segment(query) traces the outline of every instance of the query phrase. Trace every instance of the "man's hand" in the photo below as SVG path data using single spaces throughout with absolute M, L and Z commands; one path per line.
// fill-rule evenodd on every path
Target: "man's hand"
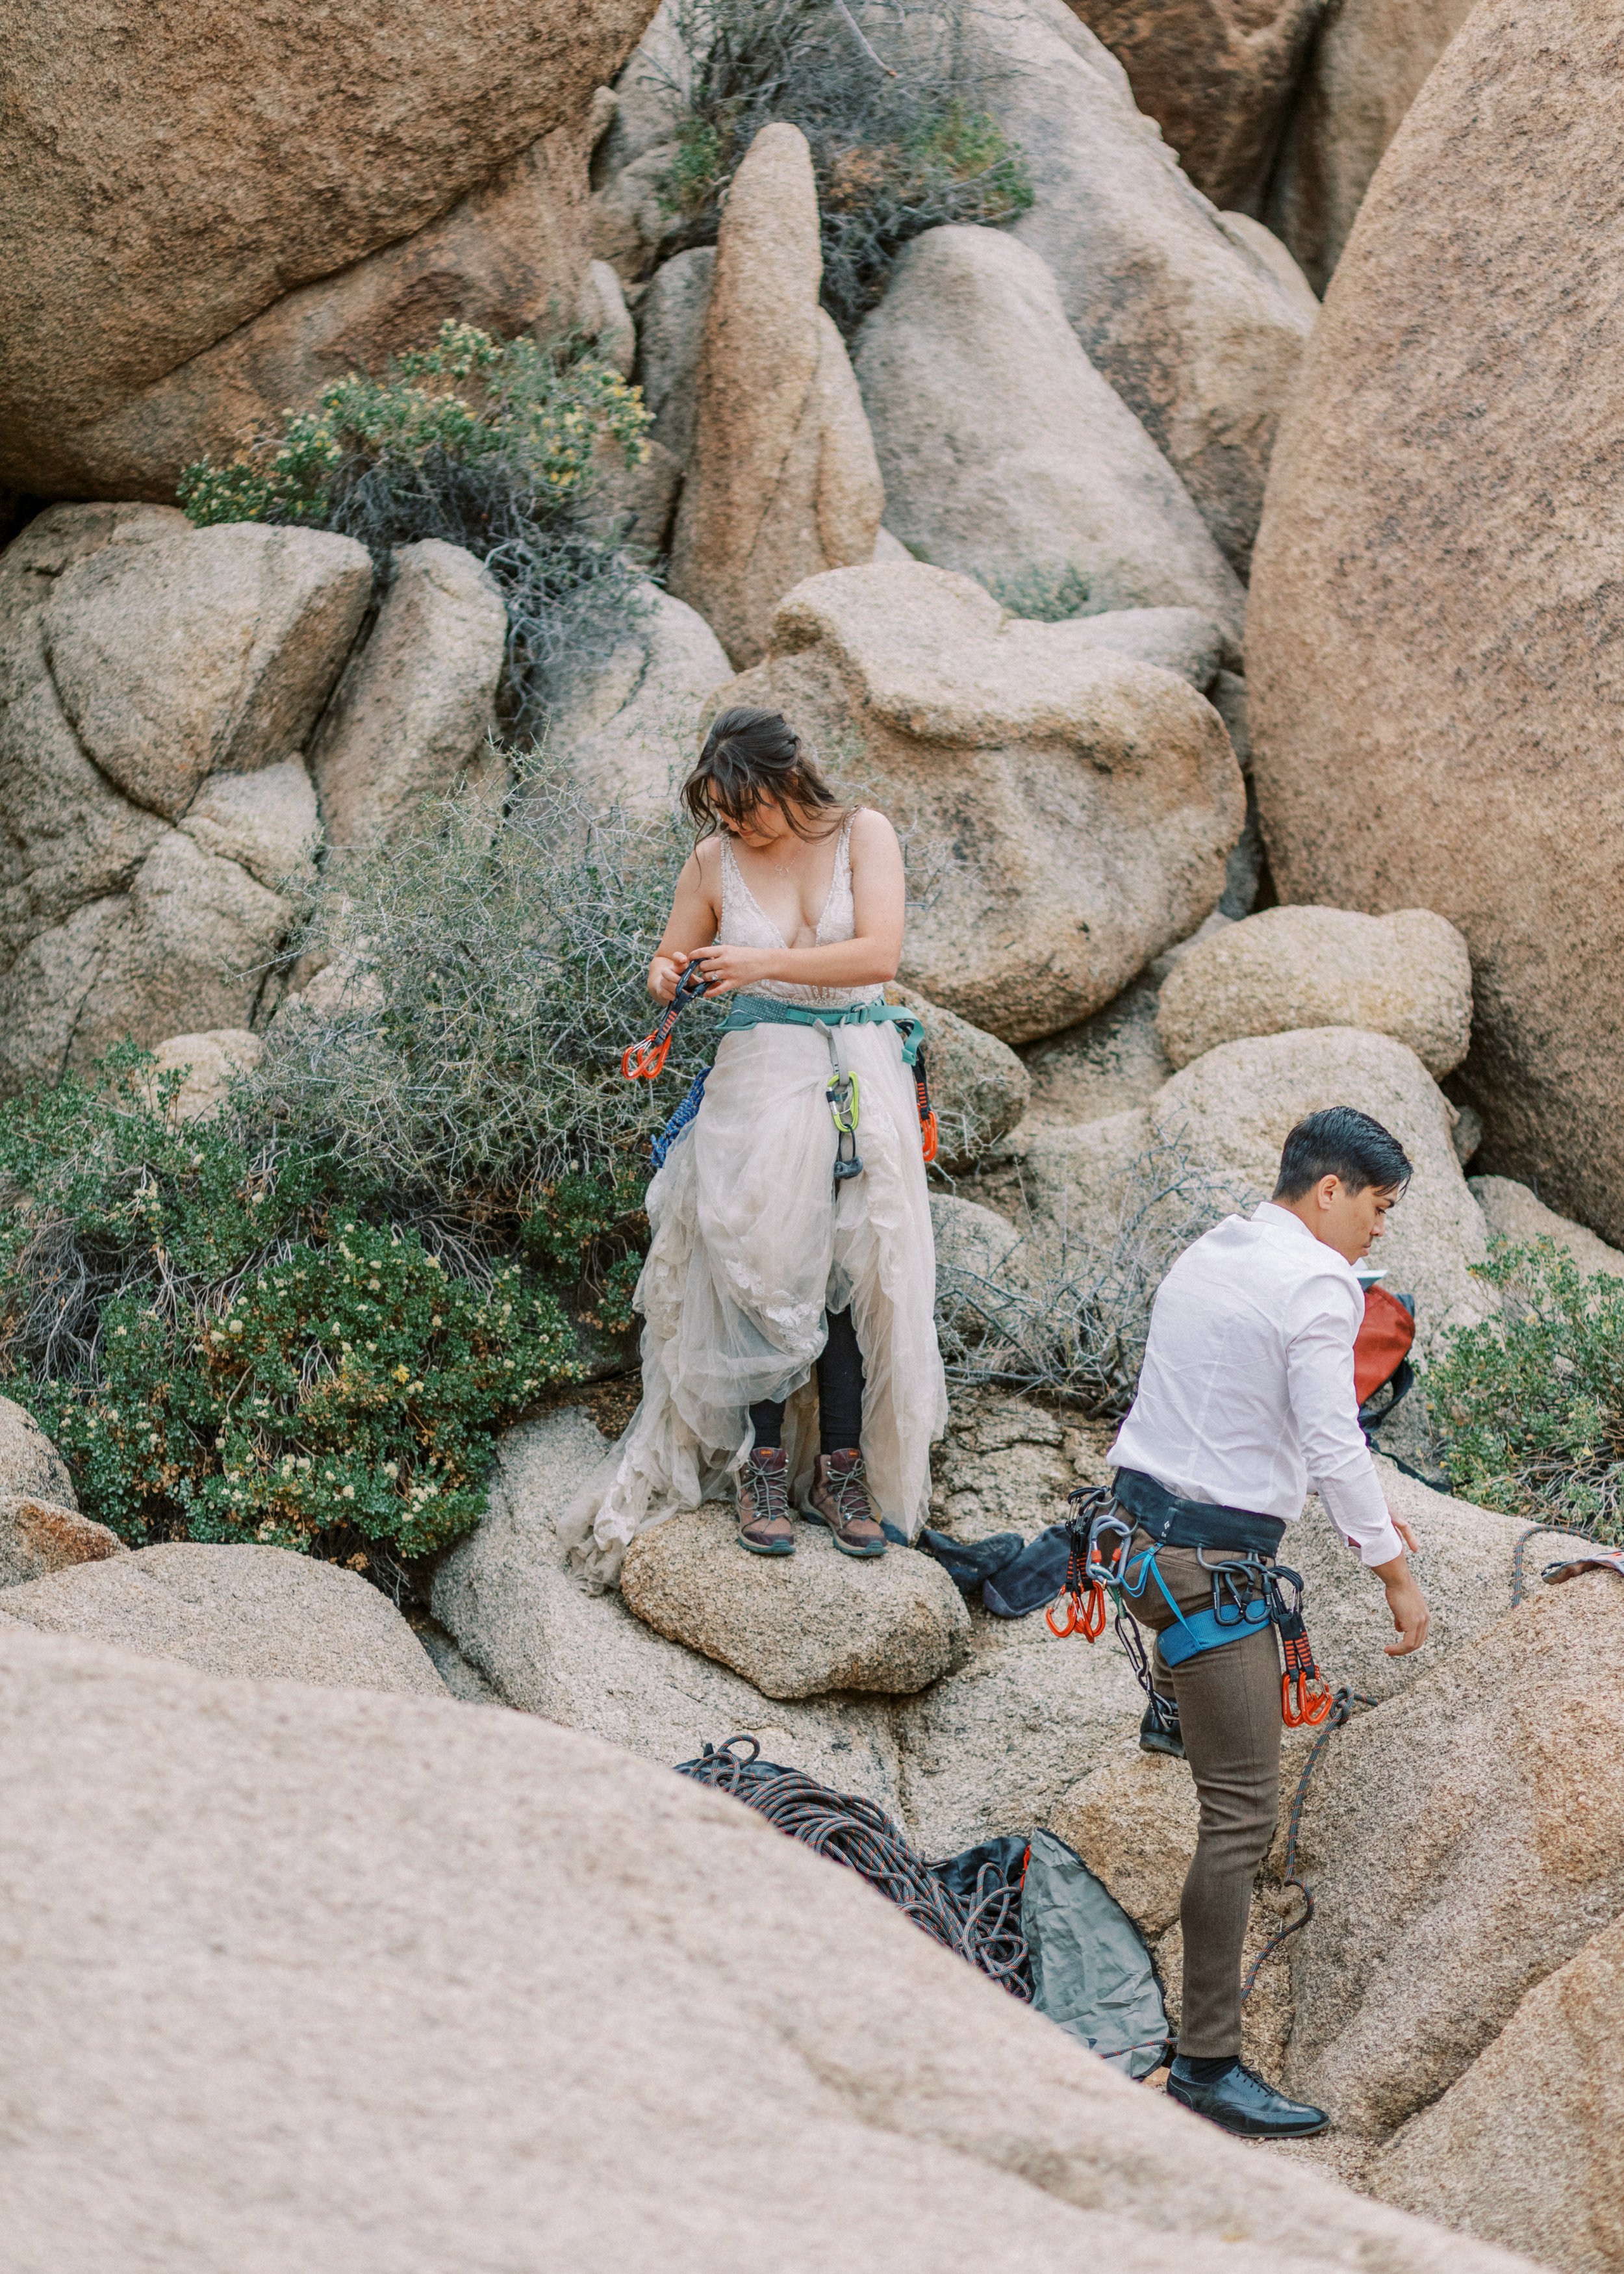
M 1431 1615 L 1425 1594 L 1410 1570 L 1406 1558 L 1402 1555 L 1373 1569 L 1376 1576 L 1381 1579 L 1398 1637 L 1397 1642 L 1385 1646 L 1386 1654 L 1392 1656 L 1406 1655 L 1420 1648 L 1426 1639 Z M 1416 1542 L 1408 1526 L 1395 1522 L 1395 1527 L 1413 1549 Z

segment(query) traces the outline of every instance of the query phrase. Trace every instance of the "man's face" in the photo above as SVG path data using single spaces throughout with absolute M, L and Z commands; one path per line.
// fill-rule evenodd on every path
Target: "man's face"
M 1400 1196 L 1402 1186 L 1353 1188 L 1332 1175 L 1320 1179 L 1309 1197 L 1315 1203 L 1310 1223 L 1317 1237 L 1353 1264 L 1357 1264 L 1385 1232 L 1387 1215 Z

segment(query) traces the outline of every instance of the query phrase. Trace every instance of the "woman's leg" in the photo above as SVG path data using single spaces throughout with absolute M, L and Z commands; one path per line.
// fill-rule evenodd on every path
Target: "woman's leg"
M 785 1401 L 763 1401 L 749 1406 L 748 1414 L 754 1434 L 755 1448 L 759 1450 L 777 1450 L 782 1448 L 782 1429 L 786 1409 Z
M 824 1455 L 857 1449 L 861 1443 L 865 1367 L 849 1307 L 829 1313 L 827 1339 L 816 1368 L 820 1406 L 820 1442 Z
M 821 1447 L 810 1500 L 811 1511 L 829 1527 L 842 1552 L 867 1558 L 884 1554 L 887 1540 L 868 1499 L 860 1447 L 863 1408 L 864 1367 L 850 1308 L 828 1313 L 826 1344 L 817 1363 Z

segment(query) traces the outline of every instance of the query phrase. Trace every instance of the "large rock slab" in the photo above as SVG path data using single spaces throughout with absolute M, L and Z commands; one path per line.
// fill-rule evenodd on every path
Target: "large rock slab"
M 1568 2274 L 1608 2274 L 1624 2260 L 1624 2225 L 1616 2180 L 1616 2147 L 1624 2111 L 1617 2045 L 1624 2026 L 1624 1917 L 1605 1927 L 1523 1999 L 1504 2030 L 1440 2099 L 1415 2117 L 1370 2167 L 1365 2184 L 1377 2196 L 1486 2240 L 1525 2251 Z
M 1380 161 L 1433 66 L 1471 11 L 1475 0 L 1337 0 L 1325 10 L 1291 112 L 1269 187 L 1266 217 L 1297 259 L 1317 290 L 1325 292 Z
M 369 639 L 349 665 L 312 747 L 311 762 L 328 843 L 338 851 L 369 849 L 421 829 L 423 805 L 449 791 L 470 765 L 484 757 L 492 728 L 507 636 L 507 613 L 500 591 L 488 570 L 462 547 L 430 539 L 400 547 L 394 553 L 395 576 Z
M 372 564 L 365 546 L 329 532 L 236 523 L 154 539 L 137 547 L 109 546 L 64 571 L 45 605 L 42 629 L 51 674 L 65 714 L 87 757 L 126 795 L 173 822 L 182 817 L 205 776 L 214 771 L 245 772 L 280 758 L 303 742 L 333 687 L 372 592 Z
M 1138 108 L 1157 122 L 1192 183 L 1220 208 L 1257 205 L 1267 183 L 1281 131 L 1327 0 L 1175 0 L 1170 7 L 1153 0 L 1071 0 L 1074 13 L 1096 34 L 1125 68 Z
M 1528 1186 L 1510 1178 L 1492 1175 L 1469 1178 L 1469 1186 L 1484 1215 L 1489 1232 L 1520 1246 L 1549 1239 L 1587 1275 L 1624 1276 L 1624 1254 L 1583 1225 L 1573 1223 L 1545 1206 Z
M 238 862 L 259 884 L 302 903 L 312 897 L 316 881 L 315 856 L 322 840 L 317 794 L 304 762 L 297 756 L 247 773 L 225 772 L 209 776 L 189 804 L 180 827 L 204 853 Z
M 1024 1054 L 1033 1086 L 1029 1118 L 1034 1123 L 1073 1126 L 1146 1106 L 1174 1073 L 1156 1028 L 1161 982 L 1147 973 L 1089 1020 L 1029 1048 Z
M 153 1050 L 154 1067 L 147 1094 L 157 1103 L 163 1076 L 178 1072 L 183 1077 L 179 1087 L 167 1101 L 167 1111 L 173 1122 L 184 1124 L 214 1118 L 229 1103 L 234 1081 L 255 1069 L 263 1060 L 266 1045 L 259 1036 L 244 1028 L 227 1028 L 169 1037 Z
M 1165 1084 L 1148 1109 L 1152 1129 L 1163 1141 L 1179 1143 L 1252 1204 L 1272 1193 L 1285 1136 L 1297 1119 L 1334 1104 L 1351 1104 L 1370 1114 L 1399 1138 L 1414 1166 L 1414 1175 L 1391 1216 L 1374 1260 L 1387 1273 L 1387 1284 L 1416 1296 L 1417 1344 L 1425 1355 L 1448 1327 L 1478 1321 L 1494 1308 L 1494 1297 L 1470 1273 L 1487 1254 L 1484 1218 L 1468 1190 L 1453 1146 L 1449 1106 L 1412 1050 L 1389 1036 L 1343 1028 L 1312 1029 L 1223 1044 L 1192 1062 Z
M 387 349 L 422 343 L 447 313 L 483 319 L 458 291 L 459 267 L 443 222 L 538 150 L 562 175 L 523 237 L 492 248 L 529 268 L 519 324 L 545 313 L 548 282 L 571 310 L 585 259 L 583 131 L 594 87 L 612 76 L 649 20 L 651 0 L 608 0 L 587 11 L 557 0 L 477 0 L 449 25 L 431 0 L 412 0 L 385 20 L 358 0 L 342 0 L 324 14 L 319 41 L 297 11 L 269 11 L 239 23 L 223 52 L 209 20 L 184 11 L 147 22 L 139 43 L 115 55 L 99 45 L 105 25 L 94 0 L 66 0 L 50 12 L 8 9 L 4 34 L 17 87 L 4 164 L 11 252 L 0 273 L 0 417 L 5 481 L 37 494 L 126 494 L 156 480 L 160 495 L 182 459 L 141 427 L 141 408 L 165 388 L 190 396 L 197 424 L 184 457 L 227 448 L 349 367 L 374 367 L 362 322 L 368 270 L 394 255 Z M 278 388 L 276 321 L 301 295 L 336 299 L 350 327 L 295 388 Z M 438 233 L 438 260 L 413 261 L 412 247 Z
M 686 249 L 661 265 L 650 280 L 639 306 L 637 379 L 653 421 L 650 433 L 685 470 L 693 448 L 700 357 L 717 257 L 714 246 Z
M 1624 1640 L 1624 1584 L 1605 1570 L 1545 1589 L 1339 1735 L 1319 1772 L 1305 1810 L 1299 1862 L 1316 1889 L 1317 1917 L 1295 1963 L 1297 2014 L 1289 2068 L 1294 2085 L 1354 2132 L 1381 2135 L 1440 2095 L 1498 2034 L 1525 1994 L 1624 1909 L 1624 1707 L 1612 1674 Z
M 670 810 L 697 753 L 697 727 L 708 697 L 732 676 L 732 666 L 719 641 L 698 611 L 650 584 L 639 584 L 627 631 L 605 658 L 582 661 L 566 681 L 548 724 L 548 757 L 564 767 L 593 802 L 652 815 Z
M 960 35 L 972 59 L 990 75 L 1000 125 L 1022 147 L 1037 197 L 1011 232 L 1046 260 L 1084 350 L 1143 424 L 1178 473 L 1230 564 L 1245 576 L 1274 433 L 1312 320 L 1269 262 L 1197 193 L 1133 99 L 1123 68 L 1061 0 L 988 0 L 965 11 Z
M 224 1683 L 41 1636 L 0 1638 L 1 1787 L 12 1915 L 4 1955 L 8 2239 L 18 2263 L 61 2274 L 212 2274 L 223 2263 L 292 2274 L 317 2266 L 407 2274 L 556 2262 L 590 2274 L 746 2274 L 747 2269 L 894 2263 L 1069 2274 L 1104 2249 L 1126 2268 L 1265 2274 L 1513 2274 L 1526 2263 L 1359 2198 L 1301 2165 L 1252 2155 L 1120 2077 L 929 1940 L 879 1895 L 720 1796 L 538 1721 L 426 1700 Z M 749 2143 L 715 2154 L 750 2110 Z M 769 1932 L 772 1964 L 741 1964 Z
M 798 128 L 775 122 L 759 132 L 732 181 L 721 224 L 702 340 L 691 456 L 673 542 L 669 584 L 710 624 L 738 668 L 756 662 L 764 649 L 774 607 L 793 585 L 823 570 L 872 559 L 884 496 L 861 402 L 840 335 L 817 301 L 822 268 L 816 193 L 808 145 Z
M 69 1469 L 49 1436 L 26 1409 L 9 1399 L 0 1398 L 0 1495 L 24 1496 L 76 1511 L 78 1502 Z
M 1409 909 L 1378 919 L 1330 907 L 1279 907 L 1248 917 L 1188 947 L 1162 987 L 1156 1025 L 1167 1057 L 1176 1069 L 1222 1043 L 1308 1028 L 1355 1028 L 1392 1035 L 1412 1050 L 1436 1081 L 1455 1069 L 1467 1055 L 1471 1023 L 1471 970 L 1465 941 L 1451 923 L 1425 909 Z
M 109 1530 L 68 1508 L 26 1495 L 0 1494 L 0 1588 L 19 1585 L 83 1563 L 98 1562 L 125 1553 L 123 1543 Z
M 906 983 L 1012 1044 L 1063 1028 L 1109 1001 L 1156 953 L 1193 930 L 1222 892 L 1225 858 L 1244 819 L 1243 782 L 1219 716 L 1184 680 L 1092 644 L 1078 624 L 1015 621 L 971 580 L 920 563 L 884 562 L 809 579 L 778 607 L 767 659 L 717 698 L 781 709 L 817 745 L 846 748 L 890 811 L 954 844 L 958 857 L 928 906 L 912 915 L 901 975 Z
M 1624 26 L 1585 0 L 1485 0 L 1451 41 L 1388 148 L 1342 263 L 1282 433 L 1252 590 L 1248 643 L 1254 778 L 1280 897 L 1380 911 L 1425 905 L 1456 922 L 1471 948 L 1477 1000 L 1472 1053 L 1460 1079 L 1485 1123 L 1479 1168 L 1534 1184 L 1549 1205 L 1624 1240 L 1624 1118 L 1618 1011 L 1624 970 L 1624 906 L 1617 891 L 1615 708 L 1624 697 L 1624 587 L 1619 583 L 1613 437 L 1624 416 L 1624 311 L 1610 283 L 1624 240 L 1624 185 L 1605 113 L 1624 58 Z
M 0 1616 L 51 1634 L 82 1638 L 194 1668 L 200 1673 L 434 1696 L 445 1694 L 432 1663 L 400 1613 L 359 1576 L 312 1558 L 265 1546 L 169 1543 L 79 1565 L 27 1584 L 0 1589 Z
M 1090 610 L 1192 607 L 1220 624 L 1238 648 L 1244 606 L 1241 588 L 1167 459 L 1078 343 L 1050 270 L 1040 254 L 1002 230 L 951 225 L 928 231 L 903 249 L 883 301 L 861 328 L 854 362 L 884 485 L 888 528 L 924 559 L 994 584 L 1031 572 L 1076 572 L 1086 583 Z
M 863 1563 L 842 1555 L 822 1527 L 797 1525 L 796 1554 L 785 1559 L 748 1556 L 739 1548 L 735 1510 L 708 1506 L 670 1517 L 638 1537 L 628 1550 L 620 1585 L 628 1608 L 654 1630 L 734 1668 L 769 1698 L 801 1698 L 838 1690 L 906 1695 L 920 1690 L 961 1662 L 966 1654 L 970 1616 L 946 1571 L 925 1553 L 893 1546 L 883 1557 Z
M 897 1750 L 885 1705 L 870 1698 L 824 1698 L 810 1704 L 772 1702 L 739 1675 L 645 1627 L 616 1593 L 591 1593 L 569 1571 L 554 1521 L 610 1449 L 583 1409 L 568 1408 L 503 1434 L 485 1520 L 441 1562 L 433 1583 L 432 1612 L 468 1660 L 508 1706 L 606 1740 L 648 1761 L 669 1766 L 736 1733 L 756 1736 L 763 1753 L 839 1788 L 857 1790 L 897 1815 L 900 1811 Z

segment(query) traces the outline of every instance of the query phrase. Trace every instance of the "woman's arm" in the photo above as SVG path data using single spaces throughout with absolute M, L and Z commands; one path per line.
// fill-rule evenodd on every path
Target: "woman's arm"
M 650 964 L 647 983 L 650 993 L 661 1004 L 670 1003 L 694 951 L 713 941 L 720 922 L 714 883 L 719 850 L 716 839 L 703 840 L 685 862 L 679 877 L 672 910 L 658 949 Z
M 693 959 L 703 966 L 713 993 L 747 987 L 764 980 L 830 988 L 861 986 L 894 978 L 901 957 L 906 898 L 902 855 L 893 826 L 883 814 L 863 808 L 853 817 L 850 841 L 856 933 L 851 940 L 808 948 L 763 950 L 717 945 L 697 945 Z

